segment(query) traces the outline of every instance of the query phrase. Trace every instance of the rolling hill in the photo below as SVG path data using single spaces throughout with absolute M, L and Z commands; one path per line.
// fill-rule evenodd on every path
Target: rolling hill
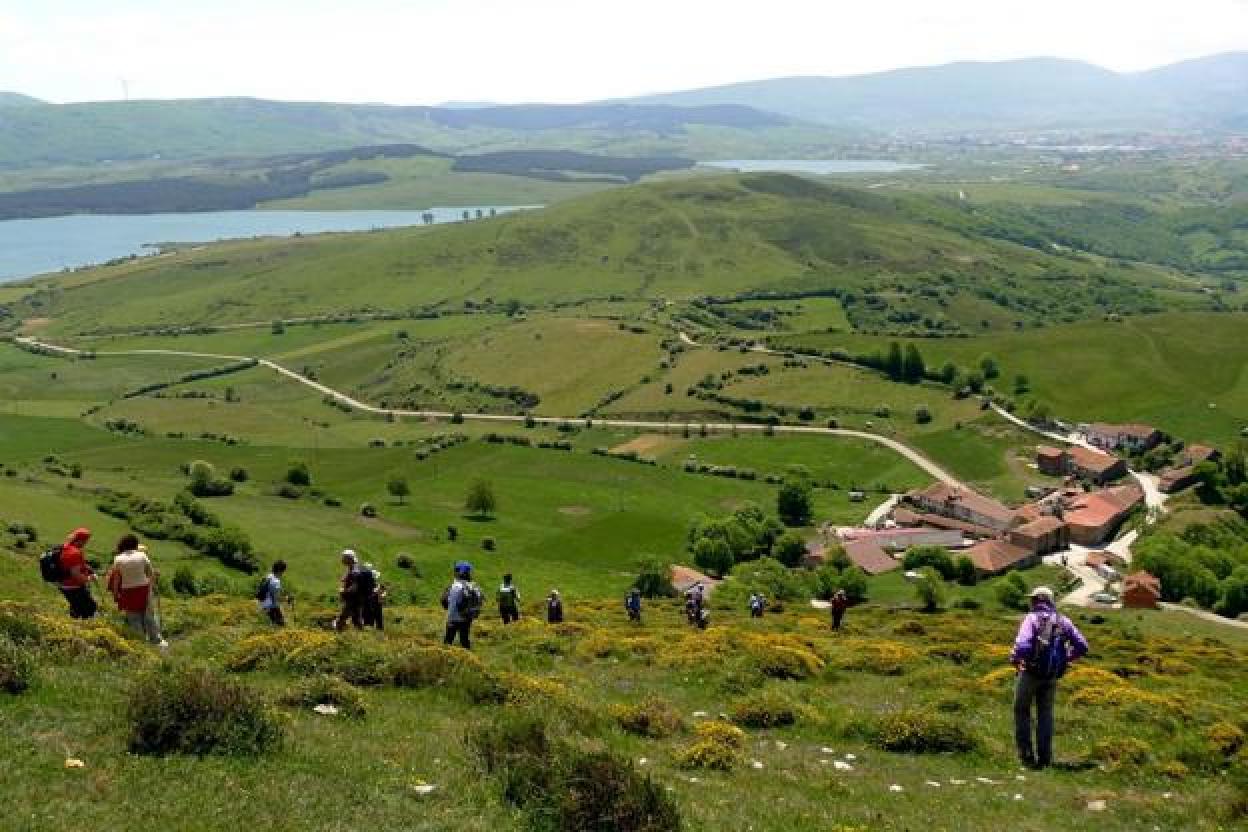
M 1242 124 L 1248 113 L 1248 53 L 1238 52 L 1211 56 L 1140 73 L 1119 74 L 1087 63 L 1051 58 L 1037 58 L 1000 62 L 964 62 L 846 77 L 797 77 L 763 80 L 635 98 L 630 103 L 687 106 L 739 104 L 826 124 L 915 132 L 964 132 L 977 130 L 1111 128 L 1227 128 Z
M 687 303 L 701 299 L 744 299 L 754 296 L 833 296 L 841 299 L 854 326 L 862 332 L 910 328 L 949 335 L 966 330 L 1206 304 L 1194 285 L 1160 272 L 1139 270 L 1053 249 L 1018 223 L 998 229 L 991 216 L 940 197 L 883 195 L 779 174 L 751 174 L 687 179 L 611 190 L 572 200 L 548 209 L 449 227 L 228 244 L 40 282 L 38 290 L 4 310 L 10 326 L 22 318 L 50 319 L 50 332 L 96 332 L 176 325 L 213 325 L 315 315 L 406 314 L 575 303 L 606 299 Z
M 284 102 L 242 98 L 42 104 L 12 108 L 0 125 L 0 167 L 91 163 L 155 158 L 170 159 L 265 155 L 395 143 L 416 143 L 451 152 L 547 147 L 565 150 L 580 141 L 647 137 L 652 140 L 678 135 L 691 128 L 746 132 L 789 127 L 788 118 L 733 104 L 684 107 L 661 105 L 530 105 L 468 109 Z

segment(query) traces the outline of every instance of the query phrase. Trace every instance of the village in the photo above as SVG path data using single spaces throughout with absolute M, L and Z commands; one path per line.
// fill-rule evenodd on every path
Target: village
M 1139 532 L 1125 529 L 1135 517 L 1149 523 L 1164 510 L 1167 496 L 1195 484 L 1198 464 L 1217 460 L 1218 450 L 1202 445 L 1185 445 L 1168 466 L 1155 475 L 1130 469 L 1126 456 L 1147 453 L 1169 439 L 1149 424 L 1081 424 L 1065 436 L 1026 426 L 1056 443 L 1037 446 L 1033 465 L 1040 473 L 1061 479 L 1058 487 L 1034 486 L 1027 489 L 1030 501 L 1014 508 L 963 485 L 940 482 L 893 497 L 860 527 L 825 527 L 820 541 L 811 544 L 807 563 L 818 567 L 833 547 L 841 547 L 850 561 L 871 577 L 903 568 L 904 553 L 916 546 L 941 547 L 972 562 L 978 579 L 990 578 L 1045 562 L 1066 570 L 1073 588 L 1062 602 L 1086 606 L 1156 608 L 1161 602 L 1160 580 L 1145 571 L 1131 571 L 1131 546 Z M 906 573 L 909 580 L 920 580 L 919 574 Z

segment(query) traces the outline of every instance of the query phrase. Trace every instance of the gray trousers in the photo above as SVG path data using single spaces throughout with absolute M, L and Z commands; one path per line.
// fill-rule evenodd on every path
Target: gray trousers
M 148 642 L 152 644 L 159 644 L 162 640 L 159 623 L 150 605 L 145 611 L 140 613 L 134 612 L 126 612 L 125 617 L 128 625 L 136 631 L 144 635 Z
M 1017 675 L 1014 703 L 1015 740 L 1020 759 L 1025 763 L 1034 763 L 1044 766 L 1052 764 L 1052 743 L 1054 731 L 1054 705 L 1057 681 L 1041 679 L 1024 670 Z M 1032 712 L 1033 702 L 1036 710 L 1035 743 L 1033 747 L 1032 726 Z

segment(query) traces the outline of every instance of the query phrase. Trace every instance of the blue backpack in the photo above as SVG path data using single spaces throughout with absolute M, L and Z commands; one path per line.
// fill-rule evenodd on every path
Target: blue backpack
M 1061 625 L 1060 615 L 1055 612 L 1036 629 L 1030 657 L 1026 661 L 1026 667 L 1029 673 L 1043 680 L 1054 680 L 1060 678 L 1065 672 L 1068 662 L 1068 657 L 1065 630 Z

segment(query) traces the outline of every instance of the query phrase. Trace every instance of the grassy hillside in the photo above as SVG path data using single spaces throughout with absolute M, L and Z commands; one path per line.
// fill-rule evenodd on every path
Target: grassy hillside
M 695 107 L 609 105 L 527 106 L 462 109 L 274 101 L 240 98 L 100 102 L 9 107 L 0 130 L 0 167 L 81 164 L 157 158 L 182 160 L 317 151 L 363 145 L 413 142 L 452 153 L 541 148 L 646 155 L 657 145 L 666 153 L 715 146 L 699 133 L 705 129 L 730 155 L 762 143 L 776 151 L 822 142 L 825 147 L 845 135 L 825 128 L 795 125 L 787 118 L 735 105 Z
M 345 816 L 383 826 L 409 824 L 414 811 L 430 829 L 532 830 L 533 813 L 516 809 L 467 736 L 535 712 L 553 738 L 603 752 L 653 778 L 692 830 L 871 828 L 1050 829 L 1086 814 L 1108 831 L 1162 823 L 1199 830 L 1235 827 L 1244 813 L 1243 715 L 1245 639 L 1239 632 L 1178 613 L 1074 613 L 1093 646 L 1092 658 L 1064 681 L 1059 704 L 1058 769 L 1024 773 L 1012 758 L 1006 652 L 1018 615 L 997 605 L 993 582 L 947 589 L 949 600 L 980 607 L 923 615 L 911 609 L 913 590 L 894 575 L 875 579 L 839 634 L 806 605 L 799 572 L 782 579 L 748 562 L 712 602 L 712 628 L 691 632 L 674 602 L 649 601 L 641 628 L 624 623 L 618 602 L 642 554 L 683 559 L 687 527 L 700 512 L 719 516 L 748 502 L 772 506 L 774 485 L 684 473 L 687 458 L 784 475 L 800 464 L 820 483 L 815 511 L 819 522 L 856 523 L 871 506 L 847 501 L 845 489 L 922 485 L 927 478 L 889 451 L 850 440 L 588 430 L 508 429 L 536 440 L 567 438 L 572 451 L 489 443 L 481 427 L 381 421 L 342 411 L 257 369 L 118 401 L 118 392 L 176 369 L 105 357 L 76 362 L 28 355 L 0 345 L 0 383 L 15 396 L 0 421 L 0 595 L 0 666 L 11 668 L 14 655 L 37 670 L 28 691 L 0 694 L 0 751 L 32 776 L 0 779 L 5 802 L 35 807 L 17 828 L 39 832 L 85 821 L 103 828 L 125 823 L 133 792 L 160 782 L 160 799 L 145 803 L 144 816 L 182 830 L 236 828 L 240 789 L 301 829 L 340 829 Z M 246 533 L 262 562 L 285 557 L 297 627 L 273 638 L 249 599 L 255 580 L 177 542 L 148 538 L 163 577 L 162 614 L 172 649 L 163 660 L 123 633 L 113 612 L 89 627 L 69 626 L 56 593 L 38 580 L 34 554 L 68 529 L 85 523 L 98 533 L 88 552 L 101 561 L 128 524 L 100 510 L 112 490 L 168 501 L 188 483 L 179 467 L 193 459 L 248 473 L 231 496 L 200 499 L 201 506 Z M 162 685 L 142 673 L 164 663 L 222 672 L 276 708 L 285 742 L 260 756 L 128 753 L 126 702 L 134 685 L 150 700 Z M 518 577 L 526 621 L 504 631 L 489 608 L 476 633 L 478 663 L 441 675 L 442 653 L 419 653 L 419 674 L 403 661 L 439 639 L 442 612 L 436 607 L 449 562 L 472 559 L 487 590 L 508 570 Z M 349 372 L 349 352 L 397 342 L 399 321 L 186 336 L 201 346 L 233 337 L 244 351 L 324 363 L 325 372 Z M 386 635 L 335 636 L 323 628 L 332 615 L 338 550 L 351 545 L 382 570 L 392 598 Z M 492 337 L 507 361 L 506 338 L 530 332 L 540 319 L 494 331 L 483 316 L 411 325 L 408 341 Z M 313 714 L 317 691 L 303 688 L 324 672 L 359 684 L 336 689 L 344 708 L 363 707 L 362 718 Z M 492 481 L 500 506 L 490 521 L 465 517 L 462 495 L 478 476 Z M 698 724 L 721 714 L 741 727 L 740 747 L 698 748 Z M 552 586 L 565 594 L 569 622 L 554 629 L 539 623 L 541 598 Z M 757 584 L 781 602 L 762 622 L 747 619 L 740 599 Z M 277 492 L 293 461 L 306 462 L 312 484 L 294 495 Z M 596 447 L 638 450 L 657 459 L 653 466 L 593 455 Z M 623 707 L 645 704 L 656 719 L 644 737 Z M 409 480 L 413 495 L 401 503 L 386 494 L 386 481 L 397 474 Z M 461 430 L 469 440 L 430 454 L 434 438 Z M 51 406 L 64 399 L 95 412 L 58 418 Z M 172 588 L 178 572 L 199 589 L 206 597 L 190 597 Z M 1050 569 L 1026 573 L 1028 584 L 1055 581 Z M 737 356 L 704 349 L 679 360 Z M 577 322 L 556 320 L 542 341 Z M 364 501 L 378 507 L 377 519 L 359 515 Z M 343 791 L 368 798 L 344 807 Z
M 975 368 L 985 355 L 997 359 L 1002 374 L 995 387 L 1012 396 L 1017 375 L 1025 375 L 1028 391 L 1014 396 L 1021 404 L 1033 399 L 1049 404 L 1060 417 L 1076 421 L 1104 420 L 1147 421 L 1187 440 L 1223 443 L 1233 440 L 1248 423 L 1248 343 L 1243 336 L 1248 320 L 1243 314 L 1203 315 L 1172 314 L 1128 319 L 1118 323 L 1086 322 L 1004 335 L 987 335 L 970 339 L 930 339 L 916 342 L 931 367 L 950 361 L 963 368 Z M 867 352 L 887 346 L 888 340 L 851 334 L 811 334 L 776 337 L 773 342 L 784 348 L 812 347 Z
M 762 293 L 839 295 L 853 324 L 860 329 L 920 328 L 940 331 L 979 330 L 987 318 L 1030 321 L 1159 310 L 1163 303 L 1209 306 L 1195 282 L 1163 273 L 1143 275 L 1112 263 L 1000 241 L 976 231 L 982 220 L 951 201 L 913 196 L 892 198 L 783 175 L 758 174 L 702 178 L 637 186 L 584 197 L 543 211 L 450 227 L 235 244 L 58 279 L 15 310 L 18 317 L 52 318 L 48 332 L 103 331 L 176 324 L 216 324 L 333 313 L 392 312 L 516 301 L 528 305 L 604 299 L 642 300 L 749 297 Z

